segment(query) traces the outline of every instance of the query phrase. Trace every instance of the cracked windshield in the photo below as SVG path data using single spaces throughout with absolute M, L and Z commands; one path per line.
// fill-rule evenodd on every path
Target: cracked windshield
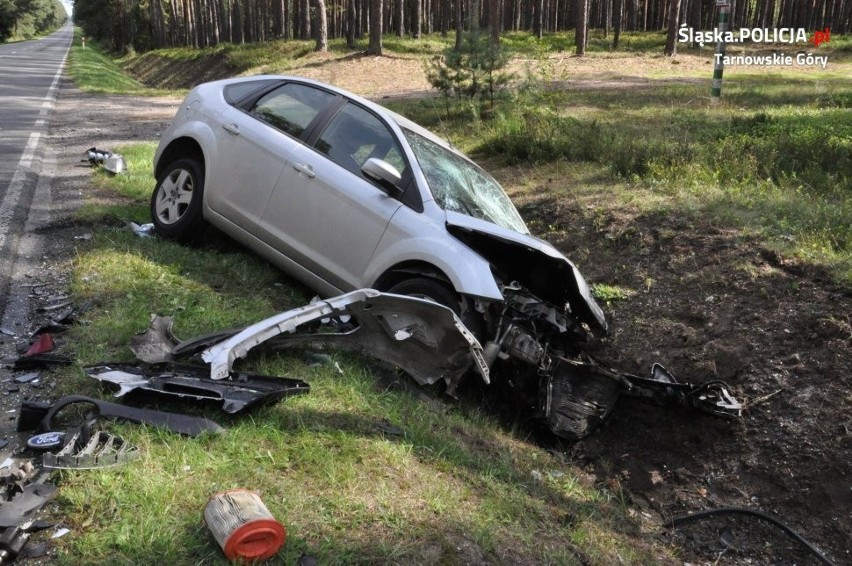
M 512 203 L 498 183 L 480 168 L 456 154 L 420 135 L 408 130 L 403 130 L 426 177 L 430 189 L 437 203 L 446 210 L 456 212 L 487 221 L 523 234 L 529 234 L 527 227 Z

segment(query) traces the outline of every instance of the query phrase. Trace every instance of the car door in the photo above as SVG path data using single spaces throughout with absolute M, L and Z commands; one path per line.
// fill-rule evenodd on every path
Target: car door
M 365 108 L 350 101 L 345 104 L 319 133 L 311 147 L 297 147 L 291 154 L 265 210 L 259 230 L 272 246 L 290 250 L 291 258 L 338 289 L 344 290 L 363 286 L 365 268 L 390 220 L 402 204 L 361 173 L 361 166 L 371 157 L 382 159 L 392 164 L 402 174 L 402 186 L 411 178 L 400 146 L 392 132 L 380 118 Z
M 244 103 L 242 107 L 229 107 L 218 119 L 219 126 L 216 131 L 219 154 L 209 168 L 211 175 L 208 186 L 215 185 L 215 190 L 209 192 L 207 197 L 210 208 L 248 232 L 255 234 L 258 222 L 290 154 L 299 145 L 313 123 L 324 111 L 335 103 L 339 97 L 326 91 L 295 83 L 287 83 Z

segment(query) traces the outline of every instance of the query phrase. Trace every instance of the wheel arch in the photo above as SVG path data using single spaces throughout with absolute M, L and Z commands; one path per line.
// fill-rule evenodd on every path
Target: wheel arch
M 407 279 L 414 277 L 422 277 L 435 280 L 447 285 L 453 292 L 458 293 L 449 276 L 436 266 L 428 262 L 419 260 L 407 260 L 399 263 L 390 267 L 378 277 L 372 286 L 377 290 L 382 291 L 386 291 L 395 285 Z
M 154 176 L 158 179 L 167 166 L 178 159 L 185 158 L 195 159 L 206 173 L 206 162 L 204 154 L 200 144 L 194 139 L 188 136 L 184 136 L 171 141 L 161 153 L 157 161 Z

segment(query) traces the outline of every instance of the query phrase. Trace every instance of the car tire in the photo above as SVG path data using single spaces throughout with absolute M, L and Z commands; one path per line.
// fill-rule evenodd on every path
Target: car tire
M 185 158 L 174 161 L 168 165 L 159 177 L 152 195 L 150 207 L 152 220 L 157 232 L 164 237 L 184 241 L 193 241 L 205 230 L 207 223 L 203 217 L 202 207 L 204 183 L 204 169 L 195 159 Z
M 576 441 L 588 435 L 604 422 L 614 407 L 623 387 L 613 379 L 578 367 L 567 366 L 563 364 L 559 366 L 550 378 L 550 391 L 547 424 L 553 434 L 572 441 Z

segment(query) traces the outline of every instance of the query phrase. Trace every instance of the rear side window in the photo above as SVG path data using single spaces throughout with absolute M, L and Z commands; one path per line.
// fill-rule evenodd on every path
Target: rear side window
M 282 131 L 295 137 L 300 137 L 311 122 L 336 99 L 335 95 L 322 90 L 300 84 L 288 83 L 268 93 L 258 100 L 250 112 L 257 117 Z
M 351 103 L 347 104 L 326 127 L 316 144 L 316 149 L 325 154 L 333 161 L 356 175 L 362 176 L 361 168 L 368 159 L 373 157 L 387 161 L 395 167 L 401 174 L 405 173 L 406 165 L 400 148 L 394 136 L 385 124 L 374 115 L 361 107 Z
M 242 82 L 230 85 L 225 88 L 223 94 L 226 101 L 232 105 L 237 103 L 251 94 L 269 86 L 278 81 L 280 79 L 263 79 L 261 80 Z

